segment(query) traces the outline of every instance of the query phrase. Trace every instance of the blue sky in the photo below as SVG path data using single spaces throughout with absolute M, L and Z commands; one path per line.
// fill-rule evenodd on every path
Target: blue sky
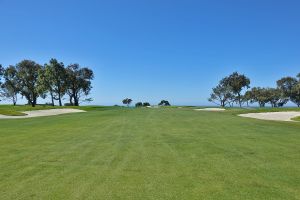
M 197 0 L 193 1 L 159 0 L 114 0 L 104 1 L 88 0 L 84 1 L 68 0 L 50 0 L 46 1 L 34 0 L 0 0 L 0 63 L 5 66 L 16 63 L 23 59 L 31 59 L 43 64 L 51 58 L 56 58 L 67 65 L 75 62 L 93 69 L 95 73 L 94 87 L 91 95 L 94 99 L 93 104 L 110 105 L 120 103 L 123 98 L 129 97 L 135 101 L 148 101 L 156 104 L 162 99 L 167 99 L 172 104 L 208 105 L 207 99 L 213 86 L 217 84 L 219 79 L 235 71 L 246 74 L 252 81 L 251 86 L 275 86 L 275 80 L 288 75 L 294 76 L 300 72 L 300 1 L 258 0 L 209 0 L 205 1 Z

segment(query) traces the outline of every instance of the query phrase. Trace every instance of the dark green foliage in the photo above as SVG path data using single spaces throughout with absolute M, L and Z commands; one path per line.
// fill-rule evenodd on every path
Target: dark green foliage
M 141 102 L 137 102 L 135 105 L 135 107 L 142 107 L 143 105 L 143 103 Z
M 0 87 L 2 83 L 1 80 L 2 77 L 4 72 L 4 69 L 0 63 Z
M 234 96 L 232 92 L 230 87 L 228 85 L 224 84 L 224 82 L 225 81 L 221 80 L 218 85 L 214 88 L 211 90 L 213 90 L 210 96 L 209 101 L 214 103 L 222 107 L 225 107 L 226 105 L 231 103 L 234 98 Z
M 245 88 L 247 89 L 250 88 L 250 79 L 244 75 L 242 74 L 237 73 L 239 72 L 235 72 L 233 73 L 227 77 L 225 77 L 222 81 L 225 86 L 228 86 L 233 94 L 236 95 L 235 98 L 241 108 L 242 105 L 242 95 L 241 93 L 244 87 Z
M 248 91 L 249 98 L 251 103 L 257 102 L 258 103 L 260 107 L 266 107 L 264 106 L 268 103 L 273 107 L 281 107 L 285 105 L 288 101 L 288 99 L 283 96 L 281 91 L 277 88 L 267 88 L 255 87 L 250 90 L 252 91 Z
M 94 77 L 93 71 L 86 67 L 82 68 L 77 64 L 70 65 L 65 69 L 63 62 L 59 62 L 55 59 L 51 59 L 44 67 L 31 60 L 24 60 L 14 66 L 10 66 L 4 69 L 0 64 L 0 97 L 7 100 L 11 100 L 15 106 L 19 94 L 27 99 L 28 104 L 33 106 L 37 105 L 37 101 L 38 97 L 45 98 L 49 93 L 51 97 L 51 105 L 54 105 L 54 100 L 58 100 L 61 107 L 62 105 L 62 98 L 67 92 L 70 98 L 70 104 L 73 105 L 78 106 L 80 102 L 91 102 L 93 98 L 87 98 L 92 88 L 91 81 Z M 2 85 L 2 75 L 4 82 Z
M 241 99 L 242 103 L 246 103 L 247 107 L 249 106 L 249 102 L 251 101 L 251 91 L 246 91 L 244 95 L 242 95 Z
M 165 100 L 161 100 L 161 102 L 157 105 L 162 106 L 170 106 L 170 105 L 169 101 Z
M 265 107 L 265 104 L 268 103 L 268 99 L 266 90 L 264 89 L 266 88 L 255 87 L 251 89 L 251 103 L 257 102 L 258 103 L 260 107 Z
M 129 108 L 129 106 L 132 102 L 132 99 L 128 98 L 126 98 L 122 100 L 122 103 L 128 106 Z
M 146 102 L 144 102 L 143 105 L 143 107 L 151 106 L 150 103 Z
M 7 100 L 11 100 L 13 103 L 13 105 L 16 105 L 19 91 L 20 91 L 20 83 L 17 76 L 17 70 L 14 66 L 10 66 L 3 70 L 3 75 L 4 81 L 5 81 L 1 87 L 1 90 L 0 94 L 3 98 Z
M 41 83 L 42 88 L 49 93 L 52 101 L 52 105 L 54 105 L 54 100 L 58 100 L 59 101 L 59 105 L 62 106 L 62 98 L 66 92 L 67 88 L 67 77 L 66 70 L 63 63 L 59 62 L 55 59 L 51 59 L 48 64 L 46 64 L 44 69 L 40 71 L 39 75 L 39 79 Z
M 249 98 L 249 96 L 244 96 L 241 91 L 245 88 L 249 89 L 250 85 L 250 79 L 244 75 L 237 72 L 235 72 L 230 75 L 222 79 L 216 87 L 211 90 L 213 90 L 210 96 L 209 101 L 221 106 L 221 107 L 225 107 L 227 105 L 233 106 L 234 103 L 239 103 L 237 104 L 241 107 L 243 102 L 248 102 L 247 98 Z
M 24 60 L 22 61 L 16 65 L 17 74 L 17 78 L 20 85 L 19 89 L 22 96 L 23 96 L 27 99 L 28 103 L 34 107 L 37 103 L 37 98 L 39 97 L 43 97 L 44 91 L 40 89 L 40 84 L 38 81 L 39 72 L 42 68 L 42 66 L 33 61 L 29 60 Z
M 284 96 L 294 103 L 299 107 L 300 107 L 300 74 L 297 75 L 297 76 L 299 79 L 291 77 L 285 77 L 277 81 L 277 85 L 279 89 L 280 89 Z
M 275 88 L 266 88 L 266 94 L 268 101 L 268 103 L 270 103 L 272 107 L 281 107 L 285 105 L 288 101 L 288 99 L 284 97 L 281 91 L 279 90 L 281 89 Z
M 93 71 L 90 69 L 86 67 L 80 67 L 79 64 L 70 64 L 66 69 L 66 77 L 67 77 L 66 81 L 67 93 L 69 96 L 70 105 L 79 106 L 81 100 L 90 94 L 91 88 L 92 90 L 91 80 L 93 80 L 94 76 Z

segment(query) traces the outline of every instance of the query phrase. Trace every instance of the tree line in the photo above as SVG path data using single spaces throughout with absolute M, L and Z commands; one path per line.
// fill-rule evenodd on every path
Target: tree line
M 64 105 L 78 106 L 83 101 L 91 101 L 92 99 L 87 97 L 90 93 L 92 86 L 91 81 L 94 77 L 93 71 L 86 67 L 82 67 L 78 64 L 71 64 L 65 67 L 64 63 L 56 60 L 58 59 L 51 59 L 48 63 L 41 65 L 31 60 L 23 60 L 15 65 L 11 65 L 5 68 L 0 65 L 0 97 L 4 100 L 12 101 L 13 105 L 17 105 L 18 96 L 26 98 L 28 104 L 33 107 L 37 105 L 37 98 L 45 98 L 50 95 L 51 102 L 50 104 L 54 106 L 57 100 L 60 107 L 63 105 L 62 101 L 64 96 L 68 96 L 68 101 L 70 102 Z
M 245 103 L 248 107 L 250 104 L 257 103 L 261 107 L 265 107 L 268 103 L 273 107 L 282 107 L 290 101 L 300 107 L 300 73 L 295 77 L 284 77 L 276 82 L 277 86 L 276 88 L 268 87 L 254 87 L 250 89 L 250 79 L 243 74 L 239 74 L 238 72 L 235 72 L 230 75 L 220 80 L 218 85 L 212 89 L 212 92 L 208 100 L 223 107 L 228 106 L 233 106 L 236 104 L 242 107 Z
M 152 105 L 148 102 L 137 102 L 135 105 L 135 107 L 147 107 Z M 126 98 L 122 100 L 122 102 L 125 106 L 126 104 L 128 108 L 129 106 L 132 102 L 133 100 L 129 98 Z M 162 106 L 170 106 L 172 105 L 168 102 L 170 101 L 165 100 L 161 100 L 159 104 L 157 105 Z

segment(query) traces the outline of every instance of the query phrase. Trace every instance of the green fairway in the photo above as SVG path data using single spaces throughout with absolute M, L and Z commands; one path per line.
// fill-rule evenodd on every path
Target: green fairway
M 300 122 L 282 122 L 264 121 L 239 117 L 235 115 L 242 110 L 234 110 L 222 112 L 211 112 L 195 111 L 191 108 L 178 108 L 138 109 L 111 107 L 87 107 L 88 112 L 83 113 L 27 119 L 7 120 L 0 120 L 0 200 L 35 199 L 55 199 L 59 200 L 90 199 L 116 199 L 125 200 L 158 199 L 183 200 L 202 199 L 255 200 L 266 199 L 291 200 L 300 198 Z

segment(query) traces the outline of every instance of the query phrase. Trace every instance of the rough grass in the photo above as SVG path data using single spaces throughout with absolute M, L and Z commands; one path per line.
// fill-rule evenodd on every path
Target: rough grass
M 291 120 L 297 121 L 300 121 L 300 117 L 296 117 Z
M 263 121 L 235 116 L 235 111 L 217 112 L 197 112 L 190 108 L 140 109 L 89 107 L 90 112 L 30 119 L 0 120 L 0 196 L 2 200 L 11 199 L 129 199 L 173 199 L 185 200 L 202 199 L 254 200 L 261 199 L 300 199 L 300 144 L 300 123 Z

